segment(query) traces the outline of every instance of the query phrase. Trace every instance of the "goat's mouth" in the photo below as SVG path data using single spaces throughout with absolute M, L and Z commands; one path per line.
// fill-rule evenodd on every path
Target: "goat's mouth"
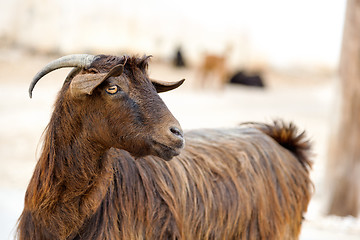
M 184 145 L 183 141 L 175 146 L 171 147 L 167 145 L 154 140 L 153 141 L 153 149 L 155 153 L 155 155 L 167 161 L 171 160 L 174 157 L 180 154 L 181 150 L 183 149 Z

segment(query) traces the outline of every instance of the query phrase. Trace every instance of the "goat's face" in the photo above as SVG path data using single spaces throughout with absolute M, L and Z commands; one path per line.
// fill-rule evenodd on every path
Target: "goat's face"
M 147 74 L 147 58 L 124 57 L 120 58 L 100 55 L 88 68 L 77 71 L 65 81 L 63 92 L 64 98 L 68 100 L 74 108 L 81 130 L 82 135 L 86 134 L 87 138 L 108 148 L 113 147 L 126 150 L 136 158 L 148 155 L 155 155 L 165 160 L 169 160 L 179 154 L 184 145 L 183 133 L 179 124 L 159 96 L 158 92 L 168 91 L 181 85 L 183 81 L 168 83 L 150 80 Z
M 167 86 L 156 81 L 150 80 L 147 74 L 147 58 L 124 58 L 124 62 L 114 66 L 104 67 L 99 65 L 105 63 L 100 57 L 99 64 L 94 63 L 92 67 L 75 77 L 70 85 L 70 91 L 72 96 L 79 99 L 80 104 L 79 108 L 83 113 L 83 125 L 89 132 L 93 128 L 94 137 L 97 138 L 109 147 L 114 147 L 126 150 L 136 157 L 141 157 L 147 155 L 155 155 L 167 160 L 179 154 L 184 145 L 183 134 L 179 124 L 159 96 L 157 92 L 170 90 L 180 85 L 183 82 L 176 82 Z M 88 90 L 82 91 L 82 84 L 92 77 L 93 86 L 85 83 L 85 88 L 97 86 L 88 93 Z M 84 82 L 76 85 L 77 79 L 81 79 Z M 99 81 L 95 80 L 99 77 Z

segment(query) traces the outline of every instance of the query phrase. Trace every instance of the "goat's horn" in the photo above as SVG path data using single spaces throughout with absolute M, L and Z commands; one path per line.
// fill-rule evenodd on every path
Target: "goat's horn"
M 52 61 L 46 65 L 43 69 L 36 74 L 31 83 L 29 87 L 29 93 L 30 99 L 32 96 L 32 92 L 37 82 L 44 76 L 52 71 L 53 71 L 60 68 L 69 67 L 86 68 L 90 67 L 91 63 L 96 59 L 96 56 L 92 55 L 84 54 L 74 54 L 72 55 L 68 55 Z

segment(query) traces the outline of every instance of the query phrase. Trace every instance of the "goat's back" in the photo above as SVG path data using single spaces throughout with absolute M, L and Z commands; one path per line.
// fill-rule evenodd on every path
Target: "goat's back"
M 292 152 L 282 146 L 271 136 L 256 128 L 242 127 L 232 129 L 214 130 L 208 129 L 186 132 L 186 146 L 182 153 L 167 163 L 156 157 L 148 157 L 135 160 L 125 151 L 112 149 L 107 156 L 114 159 L 114 178 L 105 200 L 97 212 L 88 223 L 94 227 L 105 218 L 110 220 L 105 225 L 116 225 L 116 231 L 121 233 L 119 239 L 296 239 L 300 231 L 302 216 L 307 208 L 311 193 L 311 182 L 309 177 L 307 161 L 299 160 L 293 148 Z M 101 238 L 118 239 L 118 236 L 111 235 L 110 231 Z M 95 236 L 88 232 L 89 236 Z M 87 237 L 86 232 L 82 236 Z

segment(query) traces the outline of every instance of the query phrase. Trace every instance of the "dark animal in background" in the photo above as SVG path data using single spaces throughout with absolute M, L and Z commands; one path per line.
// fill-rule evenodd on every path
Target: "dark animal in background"
M 261 74 L 248 74 L 243 71 L 238 71 L 231 77 L 229 82 L 233 84 L 239 84 L 248 86 L 259 87 L 263 88 L 265 85 L 262 77 Z
M 174 61 L 173 59 L 174 66 L 179 67 L 186 67 L 185 60 L 183 54 L 182 48 L 180 47 L 178 47 L 175 54 Z
M 310 146 L 303 133 L 298 134 L 295 126 L 278 121 L 272 124 L 248 123 L 232 129 L 207 129 L 190 131 L 184 135 L 179 124 L 156 93 L 173 89 L 181 85 L 183 81 L 168 83 L 149 79 L 147 73 L 148 57 L 74 55 L 63 57 L 48 64 L 35 78 L 30 87 L 30 96 L 37 81 L 46 74 L 61 67 L 75 67 L 67 77 L 56 101 L 51 119 L 45 133 L 43 148 L 26 193 L 24 208 L 18 224 L 18 239 L 112 239 L 297 239 L 300 231 L 302 219 L 311 196 L 311 182 L 309 176 L 311 162 L 308 155 Z

